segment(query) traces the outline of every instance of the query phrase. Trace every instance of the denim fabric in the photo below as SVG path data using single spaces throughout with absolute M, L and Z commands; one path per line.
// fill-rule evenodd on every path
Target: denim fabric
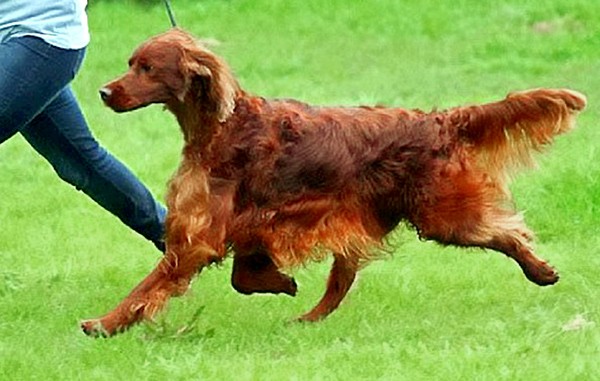
M 66 50 L 55 47 L 35 37 L 19 37 L 0 44 L 0 144 L 17 133 L 21 133 L 31 146 L 50 163 L 60 178 L 82 191 L 104 208 L 116 216 L 128 226 L 152 242 L 161 250 L 166 210 L 153 197 L 149 191 L 122 163 L 101 147 L 90 131 L 69 84 L 77 72 L 85 54 L 85 50 Z

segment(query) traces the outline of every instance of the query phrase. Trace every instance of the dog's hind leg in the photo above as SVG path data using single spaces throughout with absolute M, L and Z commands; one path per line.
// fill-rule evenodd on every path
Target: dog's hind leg
M 272 294 L 284 293 L 291 296 L 295 296 L 297 289 L 297 284 L 293 278 L 280 272 L 268 254 L 261 251 L 258 251 L 251 254 L 236 254 L 234 259 L 231 282 L 235 290 L 243 294 L 262 293 L 274 293 Z
M 557 282 L 559 279 L 558 273 L 545 261 L 536 255 L 531 244 L 531 240 L 532 234 L 526 229 L 524 224 L 520 215 L 515 215 L 504 219 L 500 218 L 495 221 L 493 225 L 489 227 L 486 236 L 476 238 L 473 243 L 477 246 L 492 249 L 503 253 L 517 262 L 527 279 L 541 286 L 551 285 Z
M 325 293 L 317 305 L 311 310 L 298 318 L 299 321 L 312 322 L 320 320 L 325 318 L 337 308 L 349 290 L 355 279 L 358 268 L 358 260 L 350 254 L 348 256 L 340 254 L 334 254 L 334 261 L 329 276 Z
M 490 249 L 501 252 L 516 261 L 528 279 L 541 286 L 555 284 L 559 278 L 557 272 L 543 260 L 535 255 L 532 245 L 533 234 L 525 225 L 521 215 L 511 211 L 499 209 L 469 210 L 469 203 L 465 202 L 462 208 L 453 209 L 456 213 L 452 216 L 441 209 L 434 209 L 436 213 L 431 213 L 429 217 L 415 223 L 419 231 L 421 238 L 434 240 L 443 244 L 465 247 L 477 247 Z

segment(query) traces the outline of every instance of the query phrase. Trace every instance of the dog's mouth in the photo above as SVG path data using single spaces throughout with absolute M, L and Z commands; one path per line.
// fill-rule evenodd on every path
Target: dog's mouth
M 147 104 L 136 102 L 130 99 L 125 99 L 124 100 L 122 96 L 118 96 L 113 90 L 108 87 L 104 87 L 98 91 L 101 98 L 105 105 L 112 109 L 114 111 L 118 113 L 122 113 L 126 112 L 133 111 L 146 106 Z
M 121 113 L 123 113 L 137 110 L 138 109 L 145 107 L 147 105 L 142 104 L 133 106 L 122 106 L 107 104 L 107 106 L 111 108 L 114 112 Z

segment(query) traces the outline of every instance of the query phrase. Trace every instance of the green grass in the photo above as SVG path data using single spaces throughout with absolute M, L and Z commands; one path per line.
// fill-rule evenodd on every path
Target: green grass
M 197 35 L 222 41 L 216 49 L 231 64 L 245 89 L 269 97 L 291 97 L 321 104 L 384 104 L 427 109 L 495 100 L 514 90 L 536 87 L 571 87 L 587 94 L 590 106 L 581 116 L 578 130 L 560 139 L 540 160 L 540 170 L 523 173 L 514 184 L 515 201 L 538 236 L 537 251 L 561 271 L 561 281 L 555 286 L 541 289 L 527 282 L 516 265 L 497 253 L 447 248 L 417 241 L 412 232 L 399 228 L 394 237 L 396 255 L 368 266 L 339 310 L 324 322 L 313 325 L 285 324 L 288 320 L 313 306 L 323 291 L 329 263 L 311 265 L 295 273 L 301 289 L 298 297 L 237 295 L 229 285 L 230 263 L 204 271 L 186 296 L 174 300 L 154 325 L 141 325 L 111 340 L 89 339 L 78 331 L 78 319 L 99 315 L 115 305 L 160 259 L 154 248 L 79 193 L 62 183 L 45 163 L 18 137 L 0 146 L 0 222 L 0 380 L 131 380 L 190 380 L 591 380 L 600 378 L 600 276 L 600 167 L 598 119 L 600 115 L 600 3 L 592 0 L 514 0 L 491 2 L 476 0 L 383 0 L 361 1 L 335 0 L 174 0 L 173 5 L 179 24 Z M 168 28 L 168 17 L 159 1 L 92 1 L 89 11 L 93 41 L 75 87 L 92 129 L 105 146 L 129 165 L 160 198 L 178 162 L 181 140 L 175 120 L 158 106 L 118 116 L 100 104 L 96 89 L 125 70 L 127 57 L 139 42 Z M 578 318 L 589 324 L 567 325 Z

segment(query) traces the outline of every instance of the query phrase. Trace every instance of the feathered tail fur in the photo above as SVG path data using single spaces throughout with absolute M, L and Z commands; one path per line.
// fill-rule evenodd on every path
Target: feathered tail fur
M 510 174 L 511 170 L 523 166 L 535 166 L 532 154 L 552 142 L 554 136 L 570 131 L 574 127 L 575 115 L 586 107 L 586 96 L 575 91 L 564 89 L 540 89 L 509 94 L 504 100 L 479 106 L 462 107 L 452 110 L 449 116 L 450 124 L 456 128 L 461 140 L 469 145 L 477 154 L 486 170 L 498 174 Z

